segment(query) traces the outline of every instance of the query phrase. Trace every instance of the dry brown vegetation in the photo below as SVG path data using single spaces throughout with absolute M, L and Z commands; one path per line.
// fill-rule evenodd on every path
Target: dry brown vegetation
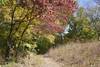
M 18 63 L 12 63 L 12 62 L 8 64 L 0 66 L 3 67 L 100 67 L 100 42 L 94 42 L 82 43 L 78 43 L 70 42 L 72 43 L 68 43 L 64 45 L 62 45 L 58 47 L 50 49 L 50 51 L 43 56 L 44 55 L 37 55 L 32 53 L 28 54 L 25 58 L 19 58 L 19 59 Z
M 18 58 L 17 64 L 16 62 L 8 62 L 7 64 L 1 65 L 0 66 L 1 67 L 62 67 L 62 65 L 58 63 L 51 58 L 47 57 L 42 56 L 44 55 L 37 55 L 32 53 L 28 53 L 28 55 L 27 56 Z
M 92 42 L 90 43 L 69 43 L 63 46 L 57 47 L 59 48 L 52 49 L 49 51 L 48 56 L 49 56 L 54 59 L 56 59 L 54 60 L 63 64 L 63 67 L 100 67 L 100 42 Z
M 44 62 L 41 56 L 31 53 L 28 53 L 28 55 L 22 58 L 22 57 L 19 58 L 17 62 L 18 63 L 12 62 L 8 62 L 7 64 L 1 65 L 0 66 L 1 67 L 41 67 L 41 64 L 45 63 Z

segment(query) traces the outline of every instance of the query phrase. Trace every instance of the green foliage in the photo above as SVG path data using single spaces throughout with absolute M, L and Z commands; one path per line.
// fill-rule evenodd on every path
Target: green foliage
M 95 37 L 96 37 L 96 31 L 94 30 L 93 29 L 90 25 L 90 23 L 88 19 L 84 17 L 83 18 L 76 22 L 76 31 L 77 29 L 76 34 L 78 38 L 79 36 L 79 39 L 85 39 L 83 40 L 87 39 L 91 39 Z
M 9 32 L 9 23 L 4 21 L 4 12 L 0 11 L 0 48 L 1 52 L 0 53 L 3 52 L 4 54 L 6 47 L 6 42 L 7 36 Z
M 61 34 L 55 36 L 55 42 L 54 40 L 55 44 L 54 47 L 55 45 L 55 47 L 59 45 L 59 44 L 63 44 L 64 43 L 63 36 L 62 38 Z
M 68 32 L 70 33 L 66 35 L 65 38 L 66 39 L 68 40 L 68 38 L 71 39 L 76 40 L 85 41 L 92 40 L 97 38 L 97 33 L 95 29 L 91 26 L 91 22 L 89 18 L 85 15 L 84 9 L 80 8 L 78 12 L 77 11 L 77 16 L 75 17 L 71 17 L 71 22 L 72 20 L 73 24 L 71 27 L 73 29 Z
M 52 44 L 48 38 L 42 36 L 40 37 L 39 37 L 36 43 L 37 47 L 35 48 L 36 50 L 39 54 L 43 54 L 46 53 L 51 46 Z
M 6 0 L 0 0 L 0 5 L 5 3 Z

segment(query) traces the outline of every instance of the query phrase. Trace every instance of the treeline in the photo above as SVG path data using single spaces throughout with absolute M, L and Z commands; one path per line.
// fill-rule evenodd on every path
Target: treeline
M 69 24 L 70 24 L 71 29 L 69 30 L 69 34 L 65 35 L 65 39 L 66 37 L 69 38 L 70 41 L 70 37 L 73 41 L 73 39 L 76 40 L 86 42 L 84 41 L 88 41 L 91 40 L 89 41 L 94 40 L 100 40 L 100 14 L 99 10 L 100 12 L 100 7 L 97 6 L 92 8 L 85 10 L 87 9 L 81 8 L 79 8 L 77 12 L 76 11 L 75 15 L 70 18 L 71 19 Z

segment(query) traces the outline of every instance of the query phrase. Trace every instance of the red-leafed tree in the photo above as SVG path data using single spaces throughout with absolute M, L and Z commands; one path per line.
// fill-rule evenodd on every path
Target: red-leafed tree
M 7 42 L 7 52 L 6 54 L 8 58 L 10 55 L 14 55 L 10 52 L 15 48 L 16 51 L 16 45 L 15 43 L 17 42 L 17 46 L 19 46 L 21 43 L 23 39 L 23 36 L 26 31 L 32 23 L 34 19 L 38 19 L 40 22 L 39 26 L 37 27 L 33 27 L 34 31 L 35 29 L 43 31 L 45 30 L 51 32 L 63 32 L 64 28 L 64 27 L 66 24 L 69 16 L 73 14 L 73 13 L 77 7 L 76 2 L 73 0 L 8 0 L 6 4 L 5 3 L 6 7 L 8 7 L 10 11 L 8 12 L 11 14 L 10 17 L 11 15 L 10 20 L 11 24 L 10 25 L 10 31 L 8 35 Z M 20 33 L 20 37 L 18 39 L 18 43 L 16 40 L 16 38 L 13 38 L 16 33 L 20 27 L 22 23 L 24 23 L 27 22 L 26 25 L 25 29 L 23 29 Z M 22 9 L 22 8 L 26 10 L 25 11 L 26 13 L 23 12 L 23 14 L 17 16 L 17 19 L 15 15 L 17 8 Z
M 40 18 L 43 25 L 43 29 L 45 25 L 46 28 L 44 28 L 49 30 L 47 31 L 56 32 L 62 32 L 64 28 L 65 23 L 66 23 L 69 16 L 75 11 L 76 7 L 76 2 L 73 0 L 20 0 L 19 3 L 22 7 L 25 7 L 30 8 L 34 10 L 34 7 L 38 9 L 36 10 L 39 11 L 37 15 L 38 18 L 39 16 L 39 20 Z M 34 12 L 33 13 L 34 15 Z

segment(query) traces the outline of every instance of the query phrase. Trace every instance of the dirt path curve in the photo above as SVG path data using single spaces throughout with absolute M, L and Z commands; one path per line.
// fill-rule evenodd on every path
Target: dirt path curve
M 44 59 L 44 65 L 43 63 L 42 67 L 62 67 L 62 64 L 59 63 L 55 61 L 51 58 L 47 57 L 42 58 Z

